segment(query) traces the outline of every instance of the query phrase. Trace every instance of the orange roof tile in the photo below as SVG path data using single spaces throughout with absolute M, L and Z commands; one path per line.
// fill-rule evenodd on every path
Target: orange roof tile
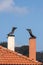
M 8 50 L 8 49 L 1 46 L 0 47 L 0 64 L 6 64 L 4 65 L 9 64 L 19 64 L 17 65 L 22 64 L 20 65 L 25 64 L 23 65 L 27 64 L 25 65 L 29 64 L 27 65 L 32 64 L 42 64 L 39 62 L 34 61 L 23 55 L 16 52 L 14 52 L 10 50 Z

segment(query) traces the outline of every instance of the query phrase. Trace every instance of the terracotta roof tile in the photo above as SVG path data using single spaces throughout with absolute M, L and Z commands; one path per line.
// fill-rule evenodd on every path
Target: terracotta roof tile
M 25 65 L 30 64 L 42 64 L 39 62 L 34 61 L 27 57 L 23 55 L 16 52 L 14 52 L 10 50 L 8 50 L 8 49 L 1 46 L 0 47 L 0 64 L 25 64 L 23 65 L 27 64 Z

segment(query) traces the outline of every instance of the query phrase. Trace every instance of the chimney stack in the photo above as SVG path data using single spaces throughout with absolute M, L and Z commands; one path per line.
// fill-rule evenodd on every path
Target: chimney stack
M 29 58 L 35 61 L 36 61 L 36 38 L 30 38 L 29 41 Z
M 8 38 L 8 49 L 14 51 L 15 49 L 15 36 L 13 35 L 9 35 Z
M 14 33 L 17 28 L 18 27 L 12 27 L 11 33 L 10 31 L 7 35 L 8 35 L 8 49 L 12 50 L 13 52 L 15 49 L 15 37 Z
M 36 36 L 34 35 L 33 34 L 31 29 L 26 29 L 30 35 L 29 42 L 29 58 L 35 61 L 36 61 Z

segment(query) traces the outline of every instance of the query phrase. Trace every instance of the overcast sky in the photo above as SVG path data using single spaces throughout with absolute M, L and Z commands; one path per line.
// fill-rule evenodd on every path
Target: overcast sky
M 10 32 L 13 26 L 17 27 L 18 28 L 15 32 L 16 42 L 16 46 L 29 45 L 28 41 L 30 36 L 29 35 L 27 31 L 26 32 L 26 28 L 31 28 L 33 33 L 37 38 L 36 39 L 36 45 L 37 51 L 43 51 L 43 0 L 0 0 L 0 42 L 7 41 L 7 37 L 6 39 L 8 33 Z

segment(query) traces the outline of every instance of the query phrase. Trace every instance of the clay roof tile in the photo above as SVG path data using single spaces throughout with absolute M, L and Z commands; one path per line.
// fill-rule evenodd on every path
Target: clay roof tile
M 16 52 L 10 50 L 1 46 L 0 47 L 0 64 L 6 64 L 4 65 L 9 64 L 25 64 L 23 65 L 27 64 L 25 65 L 30 64 L 42 64 L 39 62 L 34 61 L 27 57 L 23 55 Z

